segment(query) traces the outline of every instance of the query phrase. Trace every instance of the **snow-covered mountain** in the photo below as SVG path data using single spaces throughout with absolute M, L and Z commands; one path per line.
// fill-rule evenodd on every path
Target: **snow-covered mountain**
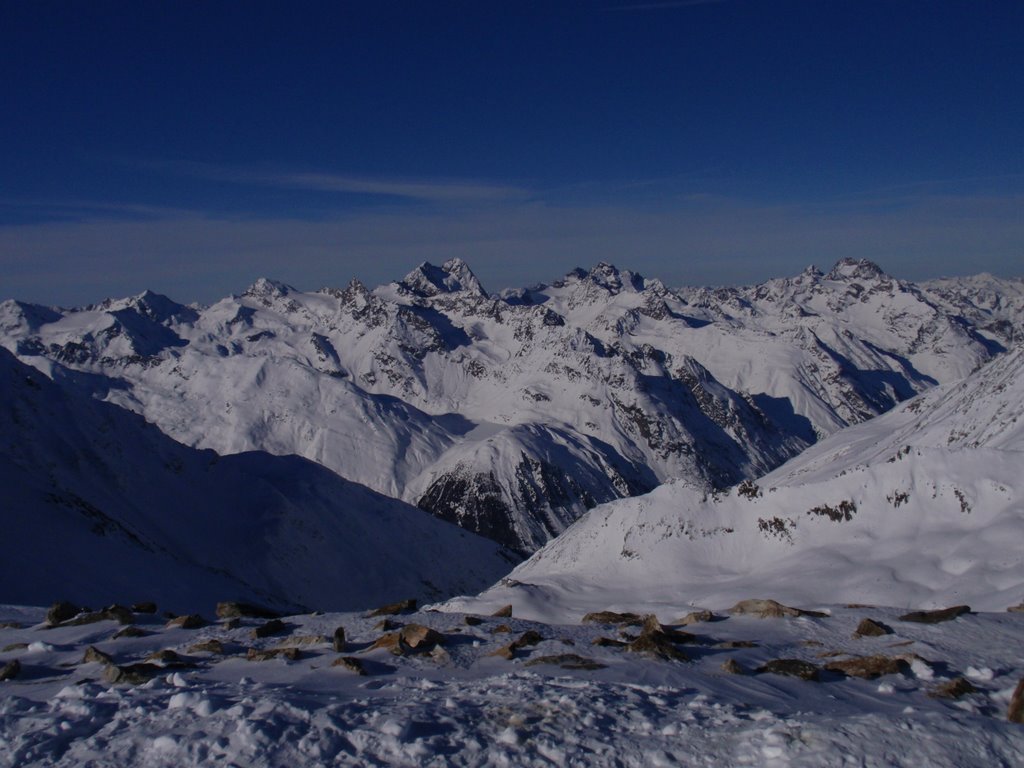
M 456 610 L 481 610 L 492 604 L 512 603 L 518 615 L 543 615 L 554 610 L 579 613 L 620 604 L 692 604 L 721 609 L 748 597 L 770 597 L 795 604 L 851 602 L 914 607 L 967 603 L 980 610 L 1002 610 L 1024 599 L 1024 480 L 1024 347 L 1020 347 L 959 382 L 938 387 L 871 421 L 847 429 L 813 447 L 755 483 L 748 481 L 722 494 L 710 494 L 685 482 L 668 483 L 648 495 L 604 505 L 591 511 L 478 600 L 455 600 Z
M 341 478 L 309 460 L 252 452 L 224 457 L 178 444 L 137 415 L 62 387 L 0 349 L 0 485 L 4 490 L 2 517 L 5 545 L 0 564 L 0 603 L 48 604 L 58 597 L 95 605 L 153 599 L 168 608 L 184 611 L 226 599 L 250 599 L 279 606 L 358 609 L 409 597 L 432 598 L 481 588 L 505 573 L 516 560 L 492 542 L 437 520 L 422 511 Z
M 959 304 L 887 275 L 870 262 L 844 260 L 827 274 L 814 270 L 749 288 L 669 290 L 659 282 L 603 263 L 547 285 L 489 295 L 464 262 L 455 258 L 439 267 L 424 263 L 400 281 L 371 290 L 360 284 L 308 293 L 266 279 L 207 308 L 182 306 L 153 292 L 75 310 L 60 310 L 7 301 L 0 306 L 0 342 L 34 367 L 142 415 L 182 443 L 227 454 L 250 450 L 302 455 L 348 478 L 523 551 L 535 550 L 594 505 L 648 491 L 667 480 L 682 479 L 710 492 L 764 474 L 827 434 L 876 415 L 936 383 L 960 379 L 1003 349 L 1003 337 L 963 315 Z

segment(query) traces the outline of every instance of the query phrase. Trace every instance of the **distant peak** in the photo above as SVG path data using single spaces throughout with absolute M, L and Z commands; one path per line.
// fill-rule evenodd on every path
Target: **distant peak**
M 821 277 L 825 275 L 815 264 L 811 264 L 804 268 L 801 274 L 806 276 L 813 277 Z
M 884 271 L 875 263 L 866 259 L 843 258 L 837 262 L 828 275 L 829 279 L 837 280 L 854 278 L 865 280 L 877 279 L 886 276 Z
M 428 262 L 422 263 L 408 274 L 399 284 L 411 293 L 423 297 L 430 297 L 450 293 L 467 292 L 486 297 L 486 292 L 478 279 L 466 263 L 461 258 L 451 258 L 438 267 Z
M 296 289 L 284 283 L 266 278 L 261 277 L 246 289 L 242 296 L 257 297 L 255 298 L 274 296 L 285 296 L 292 292 L 295 292 Z

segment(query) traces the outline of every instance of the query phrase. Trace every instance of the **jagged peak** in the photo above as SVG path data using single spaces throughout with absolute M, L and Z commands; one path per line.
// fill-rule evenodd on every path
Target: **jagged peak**
M 847 257 L 839 260 L 828 274 L 828 278 L 833 280 L 852 279 L 872 280 L 887 277 L 886 273 L 875 263 L 867 259 L 855 259 Z
M 487 297 L 487 293 L 478 279 L 466 263 L 460 258 L 453 258 L 446 261 L 440 267 L 424 261 L 408 274 L 399 282 L 399 286 L 420 297 L 430 297 L 442 294 L 466 292 L 475 294 L 482 297 Z
M 295 288 L 282 282 L 263 277 L 259 278 L 243 292 L 242 296 L 254 297 L 259 298 L 263 297 L 276 296 L 282 297 L 297 291 Z

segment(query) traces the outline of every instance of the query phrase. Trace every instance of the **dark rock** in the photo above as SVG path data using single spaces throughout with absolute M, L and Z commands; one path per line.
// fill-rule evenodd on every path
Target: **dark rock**
M 821 612 L 799 609 L 783 605 L 774 600 L 758 599 L 751 599 L 741 601 L 728 610 L 733 615 L 750 615 L 760 618 L 798 617 L 803 616 L 822 618 L 826 618 L 829 614 Z
M 813 664 L 799 659 L 776 659 L 769 662 L 755 670 L 759 673 L 768 673 L 795 677 L 809 681 L 819 681 L 819 668 Z
M 643 624 L 645 617 L 639 615 L 634 613 L 620 613 L 611 611 L 589 612 L 582 619 L 582 623 L 594 623 L 621 626 L 639 626 Z
M 157 606 L 155 602 L 146 602 L 134 603 L 131 607 L 131 611 L 138 614 L 155 614 L 157 611 Z
M 21 663 L 17 660 L 12 660 L 0 666 L 0 682 L 10 680 L 15 678 L 21 673 Z
M 343 667 L 361 676 L 366 676 L 368 673 L 362 661 L 356 657 L 348 656 L 342 656 L 335 660 L 331 665 L 333 667 Z
M 592 659 L 573 654 L 558 654 L 538 657 L 525 662 L 523 666 L 550 665 L 558 666 L 563 669 L 572 670 L 594 670 L 606 668 L 607 666 Z
M 464 623 L 469 626 L 477 626 L 483 623 L 483 619 L 480 618 L 480 617 L 468 615 L 464 617 Z
M 374 610 L 367 614 L 368 617 L 397 615 L 402 613 L 415 611 L 417 607 L 417 601 L 414 599 L 408 599 L 396 603 L 385 605 Z
M 222 627 L 226 630 L 230 630 L 237 629 L 241 624 L 240 619 L 236 618 L 233 618 L 222 621 Z
M 222 655 L 225 653 L 225 648 L 222 642 L 217 639 L 209 639 L 207 640 L 198 642 L 192 645 L 188 649 L 190 653 L 208 653 Z
M 401 625 L 389 619 L 385 618 L 374 625 L 375 630 L 387 632 L 399 629 Z
M 1007 612 L 1024 612 L 1024 602 L 1023 602 L 1015 606 L 1011 606 L 1007 608 Z
M 726 641 L 715 644 L 714 648 L 721 649 L 734 649 L 753 648 L 760 647 L 758 643 L 752 641 L 740 640 L 735 640 L 733 641 Z
M 508 660 L 515 658 L 517 651 L 526 647 L 535 645 L 541 642 L 543 638 L 539 633 L 533 630 L 528 630 L 521 635 L 518 639 L 506 645 L 499 648 L 490 655 L 499 656 Z
M 4 653 L 25 650 L 28 648 L 28 643 L 22 642 L 13 643 L 3 647 L 0 651 Z
M 227 601 L 217 603 L 216 610 L 216 616 L 220 619 L 243 618 L 274 619 L 280 618 L 280 614 L 276 612 L 261 606 L 243 602 Z
M 496 626 L 491 630 L 491 634 L 496 634 L 511 633 L 512 631 L 510 625 L 506 624 L 500 624 Z
M 502 618 L 507 618 L 512 617 L 512 611 L 513 609 L 511 604 L 507 604 L 490 615 L 493 617 Z
M 20 629 L 24 627 L 20 622 L 14 621 L 2 621 L 0 624 L 0 629 Z
M 246 657 L 248 661 L 266 661 L 280 657 L 290 661 L 294 661 L 299 659 L 301 654 L 298 648 L 291 647 L 287 648 L 282 648 L 262 650 L 250 648 L 247 651 Z
M 899 620 L 909 622 L 933 624 L 952 620 L 960 616 L 971 612 L 970 607 L 965 605 L 959 605 L 948 608 L 935 610 L 910 612 L 899 617 Z
M 106 665 L 113 664 L 113 660 L 110 655 L 90 645 L 86 649 L 84 653 L 82 663 L 100 663 Z
M 254 640 L 280 634 L 288 630 L 286 626 L 280 619 L 272 619 L 253 629 L 251 634 Z
M 902 673 L 909 669 L 909 665 L 904 659 L 878 655 L 863 657 L 856 657 L 827 663 L 824 669 L 843 674 L 847 676 L 865 679 L 874 679 L 881 676 Z
M 206 621 L 198 615 L 189 615 L 179 616 L 170 620 L 166 625 L 166 628 L 198 629 L 206 626 Z
M 1007 719 L 1011 722 L 1020 724 L 1024 724 L 1024 678 L 1017 685 L 1013 694 L 1008 708 Z
M 131 638 L 143 637 L 149 634 L 144 630 L 138 627 L 129 625 L 119 630 L 114 634 L 112 639 Z
M 747 670 L 735 660 L 730 658 L 722 663 L 721 668 L 723 671 L 729 674 L 740 675 L 747 674 Z
M 150 662 L 157 662 L 161 664 L 180 664 L 183 660 L 179 654 L 173 650 L 169 649 L 164 649 L 150 653 L 143 661 Z
M 332 647 L 335 652 L 344 652 L 346 645 L 346 636 L 344 627 L 339 627 L 334 630 L 332 641 Z
M 929 692 L 928 695 L 933 698 L 939 698 L 958 699 L 965 695 L 978 692 L 977 690 L 969 681 L 962 677 L 956 677 L 938 686 Z
M 69 602 L 65 601 L 60 601 L 53 604 L 49 609 L 46 616 L 46 625 L 55 626 L 75 617 L 81 612 L 80 608 Z
M 689 661 L 689 656 L 675 647 L 671 639 L 662 632 L 652 632 L 643 632 L 639 637 L 626 644 L 626 650 L 628 651 L 666 660 Z
M 892 628 L 885 624 L 869 618 L 863 618 L 853 634 L 853 639 L 869 636 L 881 636 L 894 633 Z
M 628 643 L 621 641 L 601 636 L 596 638 L 591 641 L 591 644 L 600 647 L 623 647 Z
M 402 642 L 412 650 L 417 652 L 428 651 L 432 650 L 435 646 L 443 644 L 444 640 L 443 635 L 431 628 L 417 624 L 410 624 L 405 626 L 398 632 Z
M 150 663 L 138 663 L 122 666 L 108 665 L 104 671 L 104 681 L 113 684 L 125 684 L 138 685 L 147 682 L 158 675 L 166 673 L 166 668 Z
M 129 625 L 134 623 L 134 615 L 132 610 L 120 605 L 115 604 L 108 607 L 102 612 L 107 619 L 111 619 L 122 625 Z

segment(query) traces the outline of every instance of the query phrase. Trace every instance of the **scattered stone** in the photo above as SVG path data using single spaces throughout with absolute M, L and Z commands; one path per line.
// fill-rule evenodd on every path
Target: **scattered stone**
M 266 661 L 280 657 L 290 661 L 294 661 L 299 659 L 301 654 L 298 648 L 291 647 L 287 648 L 281 648 L 261 650 L 254 648 L 249 648 L 246 655 L 247 661 Z
M 418 652 L 428 651 L 439 645 L 443 644 L 444 638 L 442 634 L 431 628 L 417 624 L 408 624 L 398 632 L 402 642 L 411 649 Z
M 11 660 L 0 667 L 0 682 L 10 680 L 15 678 L 21 673 L 21 663 L 17 660 Z
M 506 645 L 501 647 L 489 655 L 498 656 L 510 660 L 515 659 L 516 652 L 522 648 L 535 645 L 541 642 L 543 638 L 539 633 L 533 630 L 528 630 L 521 635 L 518 639 Z
M 605 668 L 607 666 L 592 659 L 573 654 L 558 654 L 538 657 L 525 662 L 523 666 L 550 665 L 558 666 L 563 669 L 572 670 L 596 670 Z
M 734 659 L 731 658 L 724 661 L 721 666 L 721 670 L 729 674 L 738 675 L 747 674 L 747 670 Z
M 910 612 L 899 617 L 899 620 L 909 622 L 933 624 L 952 620 L 960 616 L 971 612 L 970 606 L 965 605 L 960 605 L 947 608 L 935 610 Z
M 225 653 L 225 648 L 222 642 L 217 639 L 209 639 L 207 640 L 198 642 L 193 644 L 188 649 L 189 653 L 208 653 L 222 655 Z
M 401 625 L 388 619 L 383 619 L 373 626 L 375 630 L 384 631 L 392 631 L 400 628 Z
M 819 668 L 813 664 L 799 659 L 776 659 L 769 662 L 755 670 L 759 673 L 768 673 L 795 677 L 808 681 L 819 681 Z
M 591 644 L 600 647 L 625 647 L 628 643 L 610 638 L 599 636 L 591 641 Z
M 143 637 L 148 635 L 149 633 L 138 627 L 130 625 L 119 630 L 113 635 L 112 639 L 131 638 Z
M 58 624 L 51 625 L 51 627 L 60 626 L 64 627 L 88 625 L 106 620 L 112 620 L 125 626 L 134 622 L 134 616 L 130 610 L 122 606 L 113 605 L 103 610 L 79 612 L 76 616 Z
M 22 642 L 14 643 L 5 646 L 0 652 L 5 652 L 3 653 L 25 650 L 28 648 L 28 643 Z
M 1008 708 L 1007 719 L 1011 722 L 1020 724 L 1024 724 L 1024 678 L 1017 685 L 1013 694 Z
M 132 604 L 131 611 L 138 614 L 155 614 L 157 611 L 157 605 L 153 602 L 146 601 Z
M 500 618 L 508 618 L 512 617 L 512 611 L 513 609 L 511 604 L 507 604 L 490 615 L 493 617 Z
M 362 661 L 356 657 L 348 656 L 342 656 L 333 661 L 331 667 L 343 667 L 361 676 L 366 676 L 368 673 Z
M 677 625 L 687 626 L 698 623 L 704 623 L 713 621 L 717 618 L 711 611 L 707 610 L 693 611 L 676 622 Z
M 507 624 L 501 624 L 496 626 L 491 630 L 492 634 L 497 634 L 512 633 L 512 628 Z
M 166 628 L 197 629 L 206 626 L 206 621 L 199 615 L 192 614 L 180 616 L 172 619 L 166 624 Z
M 82 663 L 98 663 L 106 665 L 113 664 L 113 660 L 110 655 L 90 645 L 86 649 L 83 656 Z
M 253 639 L 258 639 L 280 634 L 288 630 L 286 626 L 280 619 L 272 619 L 259 626 L 254 628 L 251 634 Z
M 752 641 L 742 640 L 735 640 L 733 641 L 726 641 L 718 643 L 713 647 L 720 649 L 731 649 L 754 648 L 760 647 L 758 643 Z
M 113 684 L 125 684 L 138 685 L 147 682 L 155 676 L 167 673 L 163 667 L 149 663 L 138 663 L 123 666 L 113 665 L 108 665 L 104 671 L 104 681 Z
M 845 651 L 837 650 L 831 650 L 818 653 L 816 657 L 820 659 L 834 658 L 849 655 Z
M 830 615 L 822 612 L 799 609 L 783 605 L 774 600 L 767 599 L 750 599 L 739 602 L 728 611 L 735 615 L 750 615 L 761 618 L 804 617 L 826 618 Z
M 343 652 L 346 647 L 346 636 L 344 627 L 339 627 L 334 630 L 332 641 L 332 647 L 335 652 Z
M 399 602 L 383 606 L 372 611 L 366 616 L 371 617 L 397 615 L 402 613 L 415 611 L 417 607 L 417 601 L 414 599 L 408 599 Z
M 436 645 L 430 652 L 430 656 L 438 665 L 446 665 L 451 663 L 451 657 L 447 650 L 440 645 Z
M 641 626 L 646 618 L 634 613 L 619 613 L 611 611 L 589 612 L 582 619 L 582 623 L 593 623 L 622 626 Z
M 929 691 L 928 695 L 933 698 L 939 698 L 958 699 L 965 695 L 977 692 L 977 689 L 969 681 L 962 677 L 956 677 L 944 683 Z
M 483 623 L 483 619 L 480 618 L 480 617 L 468 615 L 464 617 L 464 623 L 469 626 L 477 626 Z
M 399 656 L 404 655 L 405 651 L 401 639 L 400 633 L 396 631 L 385 634 L 376 640 L 367 650 L 367 652 L 379 649 L 385 649 L 394 655 Z
M 20 629 L 24 627 L 20 622 L 14 621 L 2 621 L 0 624 L 0 629 Z
M 879 655 L 865 656 L 830 662 L 824 666 L 826 670 L 842 673 L 847 676 L 865 679 L 874 679 L 881 676 L 903 673 L 909 669 L 909 665 L 904 659 Z
M 220 619 L 243 618 L 272 619 L 279 619 L 281 614 L 261 606 L 243 602 L 227 601 L 225 602 L 218 602 L 216 606 L 216 616 Z
M 868 618 L 863 618 L 852 635 L 854 639 L 870 636 L 881 636 L 894 633 L 892 628 L 881 622 Z
M 1024 612 L 1024 602 L 1023 602 L 1015 606 L 1011 606 L 1007 608 L 1007 612 Z
M 855 603 L 849 603 L 844 606 L 848 609 L 854 610 L 858 610 L 873 609 L 875 606 L 865 604 Z
M 68 601 L 59 601 L 51 605 L 48 610 L 45 621 L 48 626 L 55 626 L 75 617 L 81 612 L 81 609 Z
M 666 660 L 689 661 L 689 656 L 675 647 L 669 637 L 662 632 L 653 631 L 644 633 L 626 645 L 626 651 L 642 654 Z
M 811 639 L 807 639 L 800 642 L 800 645 L 807 647 L 821 647 L 825 644 L 819 641 Z

